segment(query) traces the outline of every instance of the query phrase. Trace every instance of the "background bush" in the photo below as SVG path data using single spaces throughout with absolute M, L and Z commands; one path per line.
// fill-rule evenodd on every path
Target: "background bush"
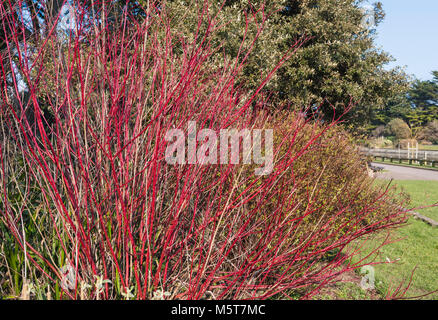
M 429 122 L 418 134 L 418 139 L 427 141 L 433 144 L 438 144 L 438 120 L 436 120 Z
M 407 139 L 411 139 L 412 135 L 411 131 L 408 125 L 401 119 L 394 119 L 390 121 L 386 127 L 386 131 L 387 135 L 392 136 L 393 136 L 398 140 Z

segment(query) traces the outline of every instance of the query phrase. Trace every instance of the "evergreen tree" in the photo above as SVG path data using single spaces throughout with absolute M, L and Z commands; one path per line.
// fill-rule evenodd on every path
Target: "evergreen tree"
M 302 109 L 320 105 L 319 112 L 326 119 L 332 119 L 334 106 L 336 114 L 340 115 L 351 100 L 357 103 L 355 107 L 346 117 L 353 128 L 367 128 L 375 112 L 408 88 L 407 75 L 399 68 L 387 70 L 383 67 L 393 59 L 374 44 L 375 30 L 364 24 L 364 13 L 360 6 L 364 1 L 346 0 L 271 0 L 266 3 L 266 20 L 264 28 L 256 43 L 248 65 L 241 75 L 241 84 L 251 91 L 260 82 L 260 78 L 271 70 L 291 45 L 304 36 L 307 40 L 295 54 L 277 73 L 265 89 L 275 94 L 276 99 L 272 101 L 273 107 L 285 106 Z M 245 14 L 250 15 L 262 7 L 263 1 L 228 0 L 217 18 L 223 20 L 225 26 L 218 38 L 214 40 L 224 44 L 224 52 L 232 57 L 238 53 L 245 28 Z M 204 1 L 169 1 L 165 4 L 173 14 L 173 25 L 181 34 L 193 40 L 198 25 L 197 20 L 198 14 L 202 9 Z M 374 3 L 374 19 L 376 25 L 383 20 L 384 14 L 381 3 Z M 209 1 L 208 17 L 214 18 L 223 1 Z M 255 36 L 256 30 L 249 30 L 245 41 L 249 45 Z M 263 20 L 260 13 L 258 19 Z M 181 12 L 186 12 L 182 17 Z

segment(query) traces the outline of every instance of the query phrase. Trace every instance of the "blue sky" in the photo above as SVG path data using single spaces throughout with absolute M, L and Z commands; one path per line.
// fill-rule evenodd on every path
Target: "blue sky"
M 381 0 L 386 15 L 385 20 L 378 26 L 377 30 L 378 34 L 376 39 L 376 43 L 398 60 L 389 66 L 399 65 L 406 66 L 407 73 L 412 74 L 422 80 L 429 80 L 433 77 L 429 74 L 433 70 L 438 70 L 438 0 Z

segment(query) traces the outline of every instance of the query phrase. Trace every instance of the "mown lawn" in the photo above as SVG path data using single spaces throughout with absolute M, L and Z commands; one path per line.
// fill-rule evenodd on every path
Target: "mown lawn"
M 414 180 L 408 181 L 399 181 L 401 180 L 393 182 L 397 185 L 411 196 L 411 205 L 414 209 L 426 206 L 430 206 L 438 203 L 438 181 L 418 181 Z M 415 210 L 422 214 L 435 220 L 438 221 L 438 207 L 432 207 L 421 209 Z
M 390 264 L 374 265 L 377 287 L 380 293 L 384 295 L 389 285 L 393 288 L 403 281 L 408 281 L 414 268 L 417 267 L 415 271 L 410 289 L 407 293 L 407 297 L 414 297 L 438 290 L 438 229 L 434 229 L 423 222 L 410 218 L 409 225 L 396 231 L 396 236 L 401 240 L 386 246 L 379 250 L 378 262 L 388 260 L 397 262 Z M 438 299 L 438 292 L 425 298 L 426 299 Z M 376 244 L 383 239 L 378 237 L 369 243 Z
M 410 218 L 407 225 L 394 231 L 393 238 L 400 240 L 387 245 L 378 251 L 378 255 L 373 261 L 391 261 L 395 263 L 374 265 L 376 289 L 374 293 L 365 291 L 359 287 L 357 279 L 354 283 L 339 283 L 329 290 L 330 295 L 325 292 L 315 298 L 320 299 L 353 299 L 358 300 L 367 299 L 384 298 L 389 286 L 392 290 L 404 281 L 405 285 L 409 282 L 412 272 L 416 267 L 410 287 L 405 297 L 417 297 L 438 290 L 438 228 L 434 228 L 422 221 Z M 433 204 L 438 201 L 438 182 L 430 181 L 393 181 L 399 188 L 411 195 L 411 207 L 420 207 Z M 382 233 L 366 241 L 365 252 L 368 252 L 382 243 L 386 235 Z M 416 210 L 420 213 L 438 221 L 438 207 Z M 422 298 L 438 300 L 438 292 Z M 377 183 L 386 183 L 389 181 L 377 181 Z M 354 257 L 353 262 L 357 261 L 359 257 Z
M 438 145 L 420 145 L 419 148 L 421 150 L 427 150 L 434 151 L 438 151 Z
M 375 271 L 377 287 L 378 291 L 383 294 L 389 286 L 393 287 L 410 278 L 412 271 L 417 267 L 413 277 L 412 285 L 407 293 L 407 297 L 419 296 L 433 291 L 438 290 L 438 228 L 434 228 L 422 221 L 410 218 L 407 226 L 396 230 L 393 235 L 401 240 L 386 246 L 379 250 L 378 262 L 388 260 L 398 262 L 391 264 L 375 265 Z M 433 204 L 438 201 L 438 182 L 432 181 L 394 181 L 395 184 L 409 194 L 410 194 L 413 207 L 419 207 Z M 438 220 L 438 207 L 416 210 L 420 213 L 433 219 Z M 370 241 L 369 246 L 375 245 L 382 241 L 383 234 L 376 237 Z M 425 299 L 438 299 L 438 292 L 424 298 Z

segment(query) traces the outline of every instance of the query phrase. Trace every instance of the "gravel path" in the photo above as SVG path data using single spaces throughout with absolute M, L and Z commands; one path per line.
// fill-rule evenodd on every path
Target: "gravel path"
M 373 163 L 373 165 L 379 167 L 383 167 L 386 172 L 381 172 L 376 174 L 377 178 L 385 179 L 406 180 L 419 180 L 438 181 L 438 171 L 436 171 L 407 167 L 392 165 L 387 164 Z

